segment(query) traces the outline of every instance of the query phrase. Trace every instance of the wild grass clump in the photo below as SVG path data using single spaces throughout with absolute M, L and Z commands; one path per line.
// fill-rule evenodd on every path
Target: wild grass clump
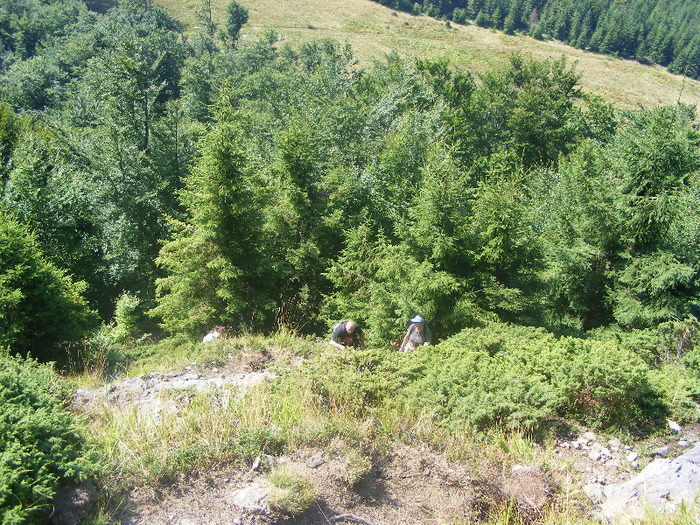
M 293 471 L 289 466 L 283 466 L 273 470 L 270 474 L 269 479 L 273 486 L 268 495 L 268 501 L 272 509 L 289 516 L 295 516 L 301 514 L 312 506 L 316 498 L 314 489 L 312 483 L 302 475 Z
M 47 512 L 50 508 L 50 501 L 61 483 L 78 482 L 93 478 L 99 471 L 98 460 L 86 444 L 82 428 L 66 407 L 69 393 L 65 384 L 49 365 L 43 365 L 32 359 L 12 358 L 0 352 L 0 441 L 3 445 L 0 454 L 0 517 L 3 524 L 37 524 L 45 522 Z
M 355 350 L 342 352 L 330 351 L 321 353 L 312 361 L 306 363 L 303 371 L 304 379 L 310 386 L 316 401 L 320 406 L 333 413 L 342 414 L 350 418 L 366 418 L 381 403 L 386 395 L 391 392 L 391 382 L 392 378 L 391 357 L 384 350 Z
M 115 482 L 111 484 L 126 487 L 154 484 L 171 485 L 185 479 L 223 467 L 233 465 L 249 467 L 258 456 L 265 454 L 277 455 L 284 450 L 285 436 L 278 428 L 266 424 L 248 425 L 235 403 L 223 404 L 221 394 L 216 392 L 204 392 L 192 393 L 189 397 L 178 391 L 179 404 L 176 409 L 164 409 L 157 416 L 141 413 L 135 408 L 105 408 L 103 414 L 92 421 L 93 437 L 103 452 L 105 462 L 110 465 Z M 164 402 L 168 396 L 162 396 Z

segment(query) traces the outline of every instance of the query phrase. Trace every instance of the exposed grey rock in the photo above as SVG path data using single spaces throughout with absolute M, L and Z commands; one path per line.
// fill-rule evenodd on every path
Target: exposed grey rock
M 319 467 L 325 463 L 325 459 L 322 456 L 318 455 L 314 455 L 307 459 L 306 464 L 309 468 L 314 468 L 314 469 Z
M 630 463 L 634 463 L 638 458 L 638 454 L 635 452 L 630 452 L 626 457 L 627 461 Z
M 589 483 L 584 486 L 583 489 L 584 492 L 594 503 L 599 504 L 605 499 L 604 492 L 604 486 L 599 483 Z
M 625 517 L 631 521 L 643 519 L 645 506 L 657 513 L 673 514 L 684 501 L 686 505 L 694 503 L 700 491 L 700 444 L 674 460 L 659 458 L 650 463 L 641 473 L 629 481 L 616 485 L 610 485 L 605 488 L 606 500 L 602 506 L 602 514 L 605 519 L 611 521 L 619 517 Z
M 667 418 L 667 422 L 671 431 L 675 433 L 680 434 L 682 433 L 682 429 L 679 424 Z
M 606 474 L 600 474 L 593 476 L 590 481 L 591 484 L 598 484 L 603 485 L 607 484 L 607 479 L 605 475 Z
M 594 442 L 598 440 L 597 439 L 596 435 L 592 432 L 585 432 L 579 439 L 583 442 L 589 446 Z
M 269 508 L 267 503 L 268 491 L 264 486 L 253 484 L 232 493 L 230 499 L 232 503 L 242 509 L 252 512 L 264 514 L 269 514 Z
M 617 452 L 622 448 L 622 444 L 620 440 L 617 438 L 612 438 L 608 440 L 608 445 L 613 452 Z
M 606 448 L 597 443 L 594 443 L 591 448 L 589 454 L 589 458 L 594 461 L 605 461 L 608 459 L 612 458 L 611 452 Z
M 669 447 L 668 446 L 664 446 L 658 448 L 651 451 L 650 454 L 652 457 L 661 456 L 663 456 L 662 457 L 667 455 L 669 451 Z
M 156 372 L 125 379 L 118 383 L 93 390 L 87 389 L 77 389 L 74 400 L 74 406 L 77 410 L 86 411 L 100 410 L 104 406 L 135 408 L 139 415 L 157 421 L 166 416 L 178 416 L 181 407 L 189 404 L 192 393 L 203 392 L 211 392 L 217 394 L 211 401 L 225 408 L 232 396 L 239 396 L 250 387 L 277 376 L 266 371 L 237 374 L 232 377 L 219 376 L 206 377 L 196 373 L 164 373 Z

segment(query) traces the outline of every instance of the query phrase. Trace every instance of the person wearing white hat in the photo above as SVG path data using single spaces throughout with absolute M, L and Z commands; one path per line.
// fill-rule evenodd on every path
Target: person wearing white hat
M 405 335 L 401 344 L 400 349 L 404 354 L 415 351 L 420 346 L 426 346 L 431 344 L 431 334 L 430 330 L 426 325 L 425 320 L 419 315 L 417 315 L 411 319 L 411 323 Z

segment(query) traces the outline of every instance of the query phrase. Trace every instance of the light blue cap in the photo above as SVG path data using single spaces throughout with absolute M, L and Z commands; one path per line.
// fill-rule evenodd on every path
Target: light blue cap
M 411 323 L 423 323 L 424 321 L 424 320 L 420 315 L 416 315 L 415 317 L 411 319 Z

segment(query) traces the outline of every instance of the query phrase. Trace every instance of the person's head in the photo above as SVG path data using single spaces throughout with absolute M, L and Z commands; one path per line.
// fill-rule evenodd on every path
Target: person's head
M 358 324 L 353 321 L 348 321 L 346 324 L 345 328 L 348 333 L 353 333 L 357 330 L 358 326 Z
M 411 319 L 411 323 L 421 325 L 424 323 L 424 319 L 419 315 L 416 315 L 415 317 Z

